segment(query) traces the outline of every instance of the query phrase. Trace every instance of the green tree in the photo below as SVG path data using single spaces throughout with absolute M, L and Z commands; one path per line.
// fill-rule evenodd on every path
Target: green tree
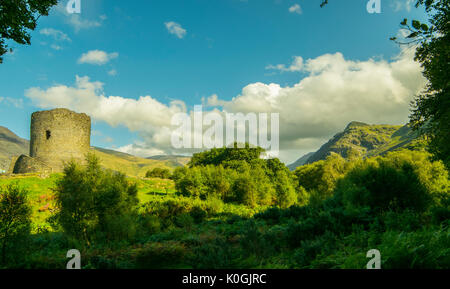
M 276 204 L 282 208 L 285 208 L 289 207 L 297 202 L 297 195 L 293 185 L 292 179 L 290 177 L 287 173 L 283 171 L 279 171 L 276 176 L 277 180 L 275 184 L 276 193 L 277 199 Z
M 199 153 L 194 154 L 189 163 L 189 167 L 200 166 L 212 165 L 216 165 L 223 164 L 227 162 L 239 160 L 240 161 L 245 161 L 249 163 L 254 160 L 258 160 L 264 151 L 265 150 L 259 147 L 251 147 L 247 142 L 243 148 L 239 148 L 235 142 L 233 147 L 216 148 L 206 151 Z
M 130 184 L 125 175 L 107 170 L 103 170 L 100 165 L 97 156 L 90 154 L 86 158 L 87 162 L 87 166 L 82 166 L 74 162 L 70 162 L 64 169 L 64 176 L 57 182 L 56 191 L 56 199 L 59 210 L 56 216 L 56 219 L 68 235 L 74 238 L 82 241 L 89 246 L 95 237 L 103 240 L 120 239 L 126 240 L 132 238 L 135 228 L 135 223 L 132 218 L 136 215 L 136 207 L 138 203 L 136 184 Z
M 187 169 L 183 175 L 177 180 L 175 186 L 178 192 L 180 192 L 183 196 L 192 197 L 206 198 L 208 190 L 206 184 L 205 186 L 206 181 L 201 167 L 192 167 L 194 168 Z
M 169 169 L 161 168 L 154 168 L 154 169 L 147 171 L 146 176 L 148 178 L 155 178 L 168 179 L 171 177 Z
M 27 201 L 27 191 L 21 189 L 16 185 L 9 185 L 9 186 L 0 190 L 0 233 L 1 255 L 1 260 L 2 264 L 6 264 L 8 255 L 23 255 L 24 246 L 27 238 L 30 234 L 31 222 L 31 208 Z M 21 250 L 20 254 L 13 254 L 19 249 Z
M 297 191 L 302 194 L 305 188 L 312 196 L 318 200 L 323 200 L 329 197 L 333 194 L 337 181 L 346 174 L 353 164 L 352 162 L 346 160 L 338 154 L 329 155 L 326 160 L 322 160 L 306 165 L 298 167 L 294 172 L 297 182 Z
M 37 21 L 41 15 L 47 16 L 51 7 L 57 4 L 57 0 L 0 0 L 0 63 L 3 63 L 3 55 L 12 50 L 12 48 L 8 49 L 7 40 L 11 40 L 17 43 L 31 45 L 31 37 L 29 31 L 35 29 L 37 25 Z
M 391 153 L 384 157 L 371 158 L 359 163 L 338 182 L 336 189 L 337 199 L 342 198 L 343 204 L 347 207 L 368 207 L 376 211 L 398 210 L 410 209 L 416 212 L 423 212 L 432 206 L 441 206 L 442 202 L 450 195 L 450 184 L 448 178 L 448 174 L 441 162 L 433 162 L 428 159 L 428 154 L 423 152 L 403 151 Z
M 447 167 L 450 168 L 450 147 L 448 144 L 450 141 L 450 94 L 449 90 L 450 86 L 450 38 L 449 34 L 450 28 L 450 20 L 449 16 L 450 8 L 450 0 L 418 0 L 415 7 L 424 6 L 426 11 L 429 15 L 428 24 L 415 20 L 409 21 L 405 18 L 401 23 L 401 27 L 409 31 L 406 41 L 399 40 L 395 37 L 390 39 L 402 44 L 410 44 L 412 43 L 417 45 L 415 60 L 419 62 L 423 69 L 423 74 L 428 81 L 425 91 L 417 96 L 413 102 L 413 110 L 410 117 L 410 121 L 414 128 L 420 132 L 429 139 L 429 150 L 437 158 L 443 160 Z

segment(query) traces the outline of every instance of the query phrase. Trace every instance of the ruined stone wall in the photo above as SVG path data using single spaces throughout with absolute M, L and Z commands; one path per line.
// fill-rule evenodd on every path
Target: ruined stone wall
M 13 174 L 17 174 L 40 173 L 49 174 L 53 173 L 53 169 L 44 163 L 35 158 L 31 158 L 31 157 L 25 155 L 21 155 L 17 160 L 14 165 Z
M 79 114 L 66 109 L 55 109 L 53 110 L 36 112 L 32 113 L 31 122 L 30 151 L 30 156 L 45 164 L 48 167 L 52 168 L 53 172 L 59 172 L 63 170 L 64 162 L 69 162 L 72 158 L 77 161 L 83 162 L 90 148 L 90 141 L 91 121 L 90 117 L 85 114 Z

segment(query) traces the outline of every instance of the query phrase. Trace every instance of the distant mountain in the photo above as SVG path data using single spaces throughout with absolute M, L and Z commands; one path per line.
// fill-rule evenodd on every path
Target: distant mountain
M 172 169 L 179 166 L 182 166 L 188 162 L 190 158 L 181 156 L 160 156 L 147 159 L 138 157 L 128 154 L 112 150 L 95 147 L 90 148 L 100 159 L 102 166 L 109 169 L 122 172 L 130 176 L 143 177 L 148 170 L 158 167 Z M 19 137 L 8 129 L 0 126 L 0 171 L 4 170 L 8 172 L 12 158 L 23 154 L 28 155 L 29 153 L 29 141 Z
M 190 161 L 191 157 L 179 155 L 155 155 L 157 156 L 148 157 L 147 159 L 157 160 L 161 161 L 165 161 L 169 163 L 170 163 L 171 166 L 177 167 L 184 166 Z
M 303 165 L 307 163 L 308 159 L 313 155 L 314 155 L 314 152 L 310 152 L 301 157 L 296 161 L 288 166 L 288 167 L 290 170 L 294 170 L 298 167 Z
M 123 172 L 129 176 L 134 176 L 141 177 L 145 176 L 147 171 L 157 167 L 161 168 L 165 168 L 172 169 L 179 166 L 183 166 L 181 156 L 179 162 L 181 163 L 176 162 L 170 158 L 170 156 L 166 159 L 154 159 L 137 157 L 129 154 L 112 150 L 96 147 L 91 148 L 100 159 L 103 167 L 117 171 Z
M 13 156 L 18 156 L 22 154 L 29 154 L 29 141 L 21 138 L 5 127 L 0 126 L 0 171 L 8 171 L 9 169 L 11 160 Z
M 359 122 L 352 122 L 347 125 L 343 132 L 338 133 L 326 143 L 316 152 L 310 155 L 304 156 L 289 166 L 290 169 L 293 170 L 300 165 L 311 163 L 321 160 L 323 160 L 333 152 L 338 154 L 346 158 L 351 154 L 355 154 L 366 157 L 382 155 L 388 152 L 403 148 L 414 149 L 420 149 L 424 147 L 423 141 L 419 139 L 417 133 L 412 131 L 408 125 L 403 126 L 395 125 L 371 125 Z

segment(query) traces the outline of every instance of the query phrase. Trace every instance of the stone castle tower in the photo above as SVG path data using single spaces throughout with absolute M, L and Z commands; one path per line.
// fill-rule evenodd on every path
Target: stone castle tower
M 13 172 L 17 174 L 26 173 L 34 173 L 38 172 L 47 173 L 62 172 L 65 162 L 72 160 L 83 162 L 90 149 L 90 141 L 91 121 L 90 117 L 83 113 L 79 114 L 66 109 L 52 109 L 54 110 L 34 112 L 31 118 L 30 156 L 23 155 L 18 158 L 14 166 Z

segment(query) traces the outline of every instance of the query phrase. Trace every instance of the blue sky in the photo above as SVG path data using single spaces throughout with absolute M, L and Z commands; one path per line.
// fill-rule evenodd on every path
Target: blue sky
M 389 115 L 372 116 L 365 119 L 352 119 L 359 116 L 341 111 L 338 121 L 322 122 L 321 134 L 280 128 L 284 133 L 281 148 L 285 150 L 280 157 L 287 162 L 293 161 L 303 153 L 316 149 L 325 140 L 335 133 L 331 132 L 348 121 L 357 120 L 379 123 L 406 121 L 409 99 L 418 88 L 412 84 L 420 72 L 406 76 L 412 64 L 399 56 L 400 48 L 388 39 L 398 33 L 400 21 L 404 18 L 424 19 L 424 11 L 412 7 L 410 0 L 381 0 L 382 14 L 369 14 L 366 9 L 367 0 L 331 0 L 326 8 L 319 8 L 320 0 L 201 0 L 159 1 L 81 0 L 82 10 L 81 15 L 69 15 L 63 10 L 67 1 L 61 1 L 60 6 L 52 10 L 50 17 L 42 17 L 32 35 L 32 46 L 13 45 L 14 53 L 5 57 L 4 64 L 0 64 L 0 125 L 8 127 L 20 136 L 28 139 L 30 114 L 36 110 L 61 106 L 58 101 L 47 97 L 52 87 L 76 88 L 76 76 L 87 77 L 86 83 L 103 83 L 94 89 L 101 95 L 137 100 L 142 96 L 149 96 L 170 111 L 172 101 L 183 101 L 189 112 L 193 105 L 201 104 L 213 95 L 217 95 L 227 110 L 237 109 L 236 99 L 250 97 L 242 89 L 252 84 L 275 84 L 282 88 L 293 88 L 297 85 L 307 86 L 305 79 L 317 80 L 318 73 L 325 77 L 324 70 L 316 71 L 311 68 L 288 69 L 296 56 L 306 63 L 308 59 L 321 60 L 323 55 L 334 55 L 323 60 L 338 65 L 341 54 L 346 61 L 361 64 L 360 70 L 366 75 L 372 73 L 363 64 L 375 62 L 374 74 L 392 63 L 392 72 L 383 72 L 382 79 L 391 74 L 400 85 L 391 85 L 380 93 L 396 95 L 399 106 L 389 111 Z M 113 148 L 140 155 L 159 153 L 177 153 L 168 149 L 155 136 L 160 135 L 158 120 L 142 117 L 142 128 L 117 116 L 117 122 L 102 116 L 97 111 L 93 116 L 92 145 Z M 79 110 L 86 107 L 77 105 L 75 99 L 83 88 L 79 88 L 61 97 L 73 98 L 64 102 L 70 109 Z M 285 123 L 302 127 L 319 127 L 318 121 L 311 123 L 286 116 Z M 366 106 L 359 108 L 352 105 L 355 111 L 373 105 L 372 99 L 363 99 Z M 315 100 L 323 96 L 318 87 L 310 89 L 319 96 L 308 96 Z M 303 92 L 297 92 L 288 101 L 302 98 Z M 336 109 L 328 107 L 319 109 L 318 113 Z M 36 88 L 35 94 L 26 92 L 31 88 Z M 178 28 L 178 34 L 167 27 Z M 240 111 L 252 111 L 249 106 Z

